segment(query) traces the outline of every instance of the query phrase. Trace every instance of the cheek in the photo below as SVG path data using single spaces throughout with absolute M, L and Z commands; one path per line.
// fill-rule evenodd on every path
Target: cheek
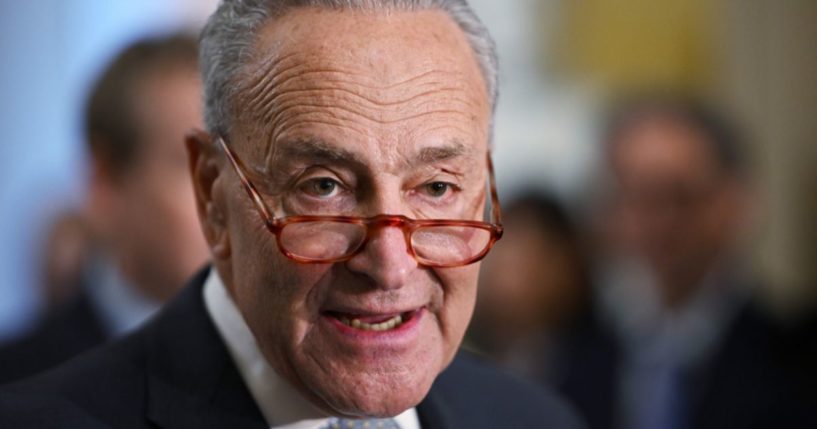
M 156 239 L 167 233 L 166 227 L 161 221 L 165 216 L 164 212 L 165 208 L 152 192 L 149 181 L 133 181 L 127 187 L 122 189 L 118 198 L 120 202 L 117 206 L 111 222 L 111 233 L 121 245 L 125 247 L 127 252 L 152 252 L 161 251 L 162 240 Z
M 278 362 L 288 360 L 287 356 L 301 344 L 318 317 L 317 306 L 319 299 L 315 296 L 322 289 L 318 287 L 329 266 L 299 264 L 288 259 L 277 249 L 274 236 L 262 226 L 261 228 L 250 228 L 238 235 L 232 233 L 232 273 L 235 290 L 234 296 L 264 355 L 271 361 Z M 247 218 L 243 224 L 249 225 L 253 219 Z M 253 212 L 247 215 L 258 216 Z
M 473 314 L 477 293 L 477 282 L 479 271 L 479 262 L 465 267 L 436 270 L 442 289 L 440 308 L 437 314 L 446 348 L 450 350 L 456 351 Z
M 230 273 L 233 295 L 249 326 L 259 341 L 267 336 L 268 326 L 275 326 L 288 319 L 283 314 L 292 296 L 292 290 L 286 287 L 289 277 L 284 269 L 283 256 L 278 254 L 273 235 L 256 219 L 257 215 L 252 211 L 242 207 L 238 210 L 232 210 L 240 219 L 230 219 L 228 227 L 230 246 Z

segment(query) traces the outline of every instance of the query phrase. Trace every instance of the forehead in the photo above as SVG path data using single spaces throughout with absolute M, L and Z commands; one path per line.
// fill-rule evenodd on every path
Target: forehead
M 717 171 L 717 163 L 706 141 L 706 136 L 695 128 L 673 118 L 655 117 L 644 119 L 633 125 L 621 135 L 615 145 L 614 156 L 618 174 L 628 176 L 639 176 L 646 180 L 657 177 L 669 177 L 694 179 L 700 177 L 708 177 Z
M 348 150 L 381 155 L 386 158 L 399 157 L 398 152 L 421 150 L 425 146 L 456 142 L 457 146 L 485 150 L 487 143 L 490 109 L 484 81 L 464 34 L 442 11 L 399 11 L 383 12 L 302 8 L 290 12 L 266 25 L 257 39 L 254 57 L 242 81 L 238 99 L 239 123 L 244 125 L 257 150 L 262 147 L 268 154 L 276 152 L 276 146 L 314 141 Z
M 179 150 L 183 150 L 183 145 L 177 143 L 183 140 L 185 132 L 194 127 L 200 127 L 202 114 L 201 95 L 201 82 L 195 67 L 189 66 L 164 67 L 147 75 L 135 85 L 135 96 L 133 101 L 137 124 L 140 130 L 145 136 L 145 144 L 153 143 L 157 140 L 161 140 L 162 145 L 172 141 Z

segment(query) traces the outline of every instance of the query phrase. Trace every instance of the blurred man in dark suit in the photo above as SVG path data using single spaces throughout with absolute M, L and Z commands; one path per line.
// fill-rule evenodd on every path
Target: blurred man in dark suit
M 90 94 L 85 114 L 85 129 L 90 155 L 90 186 L 82 223 L 92 245 L 90 256 L 82 264 L 78 296 L 50 316 L 31 334 L 0 349 L 0 382 L 16 379 L 44 370 L 98 344 L 132 330 L 175 294 L 184 280 L 208 260 L 208 248 L 199 228 L 182 139 L 185 132 L 201 124 L 200 80 L 197 74 L 197 42 L 189 36 L 177 36 L 137 42 L 120 53 L 98 80 Z
M 611 117 L 605 143 L 613 174 L 612 205 L 603 214 L 610 233 L 607 254 L 612 263 L 602 279 L 599 303 L 599 329 L 572 362 L 561 388 L 579 406 L 595 428 L 722 428 L 812 427 L 815 410 L 809 410 L 800 393 L 802 375 L 790 370 L 783 344 L 783 332 L 755 298 L 756 284 L 741 259 L 740 238 L 751 215 L 748 169 L 737 134 L 717 112 L 695 100 L 662 96 L 638 98 L 622 105 Z
M 503 243 L 483 261 L 475 315 L 467 337 L 477 349 L 495 359 L 503 366 L 521 375 L 548 383 L 556 383 L 564 377 L 565 360 L 575 359 L 571 350 L 573 337 L 581 336 L 584 327 L 590 324 L 592 294 L 590 260 L 582 234 L 582 229 L 564 205 L 556 197 L 539 192 L 524 192 L 503 206 Z
M 101 424 L 120 427 L 455 428 L 537 427 L 550 428 L 578 427 L 571 413 L 551 396 L 457 352 L 473 310 L 480 260 L 502 233 L 489 153 L 492 116 L 497 94 L 496 56 L 490 36 L 464 0 L 298 1 L 225 0 L 202 32 L 200 62 L 205 84 L 205 131 L 189 135 L 187 142 L 200 222 L 213 256 L 213 267 L 203 271 L 153 322 L 126 338 L 46 374 L 0 391 L 0 424 L 46 424 L 58 427 Z

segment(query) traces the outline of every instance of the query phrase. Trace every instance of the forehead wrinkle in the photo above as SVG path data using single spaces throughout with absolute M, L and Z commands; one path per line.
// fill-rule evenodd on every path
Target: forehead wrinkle
M 370 129 L 360 127 L 359 121 L 349 120 L 337 116 L 322 114 L 317 117 L 314 112 L 296 114 L 279 122 L 272 128 L 268 141 L 270 142 L 266 150 L 266 159 L 268 166 L 275 156 L 275 143 L 280 135 L 284 135 L 293 128 L 311 125 L 326 125 L 344 129 L 359 135 L 362 140 L 367 140 L 371 138 Z M 451 149 L 443 151 L 429 151 L 418 155 L 419 161 L 411 164 L 415 165 L 421 163 L 431 163 L 461 155 L 467 155 L 471 159 L 475 158 L 474 153 L 477 152 L 476 148 L 469 147 L 456 140 Z M 441 131 L 449 132 L 453 129 L 465 134 L 469 131 L 457 125 L 463 121 L 454 121 L 453 124 L 434 126 L 423 131 L 422 135 Z M 433 115 L 432 122 L 440 117 L 435 114 L 441 111 L 425 113 Z M 449 113 L 461 113 L 458 111 L 449 111 Z M 417 115 L 413 117 L 419 118 L 425 115 Z
M 322 159 L 333 160 L 355 160 L 360 161 L 361 159 L 358 155 L 348 149 L 342 148 L 336 145 L 332 145 L 321 139 L 316 137 L 297 137 L 293 139 L 279 139 L 276 137 L 288 130 L 280 130 L 276 127 L 267 140 L 269 142 L 264 152 L 264 159 L 267 165 L 271 165 L 280 159 L 295 155 L 303 157 L 310 154 L 321 155 Z M 306 125 L 310 124 L 319 125 L 330 125 L 344 128 L 351 129 L 361 134 L 366 134 L 361 130 L 356 130 L 341 121 L 325 120 L 302 120 L 297 125 Z M 307 146 L 304 150 L 297 150 L 297 144 L 301 143 Z M 282 153 L 280 146 L 286 146 L 286 152 Z M 315 150 L 310 151 L 310 147 Z M 334 156 L 329 156 L 331 152 Z M 354 162 L 360 164 L 363 162 Z
M 440 97 L 425 99 L 414 95 L 410 98 L 415 102 L 408 102 L 412 109 L 401 110 L 399 105 L 387 112 L 361 104 L 360 98 L 345 98 L 349 103 L 319 98 L 306 102 L 301 101 L 304 97 L 288 96 L 270 108 L 261 121 L 271 129 L 271 136 L 281 136 L 292 127 L 312 123 L 321 123 L 351 129 L 365 137 L 371 130 L 361 118 L 370 123 L 383 125 L 387 125 L 431 117 L 427 124 L 442 117 L 456 116 L 462 118 L 450 122 L 455 125 L 462 123 L 471 123 L 474 119 L 468 112 L 468 101 L 455 96 L 449 96 L 444 92 L 435 94 L 444 96 L 445 100 L 440 103 Z M 422 111 L 422 107 L 432 105 L 436 107 L 441 104 L 446 104 L 432 110 Z M 410 112 L 420 111 L 411 115 L 400 115 L 406 111 Z M 431 95 L 434 91 L 425 93 Z M 455 108 L 460 105 L 464 108 Z M 454 126 L 464 131 L 461 127 Z
M 264 84 L 257 84 L 252 88 L 248 89 L 249 100 L 245 103 L 247 111 L 252 112 L 258 111 L 263 112 L 268 112 L 276 103 L 278 98 L 281 93 L 280 89 L 288 80 L 309 75 L 316 75 L 342 73 L 342 71 L 335 69 L 312 69 L 314 70 L 305 71 L 287 78 L 283 83 L 278 81 L 277 77 L 273 75 L 268 75 L 260 80 Z M 315 81 L 327 82 L 331 82 L 332 80 L 316 78 Z
M 444 116 L 448 118 L 454 117 L 461 118 L 450 122 L 455 124 L 471 122 L 473 118 L 462 109 L 442 108 L 411 114 L 407 114 L 416 110 L 385 112 L 367 109 L 363 106 L 331 103 L 304 103 L 294 100 L 281 105 L 262 120 L 270 129 L 273 136 L 281 135 L 294 126 L 304 125 L 310 122 L 317 122 L 351 129 L 364 136 L 369 134 L 372 130 L 368 124 L 382 125 L 392 125 L 402 122 L 407 122 L 429 117 L 426 123 L 432 123 Z M 430 104 L 428 101 L 419 105 Z
M 255 75 L 254 80 L 256 84 L 248 86 L 247 91 L 256 92 L 259 88 L 258 82 L 265 81 L 272 84 L 281 85 L 291 78 L 302 76 L 311 72 L 298 70 L 313 61 L 319 64 L 325 63 L 324 59 L 332 53 L 327 50 L 320 50 L 316 52 L 309 52 L 305 53 L 296 51 L 281 56 L 277 55 L 271 55 L 257 65 L 249 74 Z M 432 69 L 396 82 L 378 85 L 375 78 L 368 75 L 369 69 L 357 70 L 347 69 L 334 64 L 322 64 L 313 71 L 333 72 L 351 75 L 356 75 L 370 81 L 366 85 L 372 88 L 383 90 L 391 89 L 398 86 L 408 84 L 443 71 Z M 351 80 L 349 83 L 358 83 Z
M 276 91 L 275 95 L 270 99 L 266 103 L 262 110 L 269 110 L 272 106 L 282 105 L 293 100 L 297 100 L 304 96 L 315 95 L 319 95 L 325 92 L 330 92 L 334 95 L 341 95 L 340 100 L 347 101 L 364 101 L 375 107 L 386 107 L 409 103 L 421 98 L 435 94 L 441 95 L 450 93 L 452 95 L 446 95 L 446 101 L 467 104 L 470 100 L 463 97 L 457 97 L 456 94 L 461 93 L 460 88 L 454 87 L 445 87 L 435 88 L 414 94 L 402 99 L 396 99 L 387 101 L 364 95 L 363 93 L 339 86 L 334 86 L 325 85 L 321 86 L 312 86 L 307 88 L 291 89 L 286 89 L 282 91 Z M 322 83 L 347 83 L 360 86 L 364 86 L 348 81 L 339 81 L 323 80 Z M 423 105 L 437 100 L 429 100 L 419 104 Z M 426 83 L 425 86 L 429 86 L 436 85 L 436 83 Z M 359 103 L 362 105 L 366 103 Z
M 244 80 L 245 101 L 242 105 L 252 110 L 268 108 L 274 103 L 280 93 L 302 89 L 316 89 L 329 88 L 348 91 L 351 95 L 363 97 L 374 104 L 385 105 L 403 103 L 406 98 L 387 100 L 396 92 L 388 90 L 403 86 L 409 86 L 418 81 L 414 93 L 410 96 L 417 96 L 436 91 L 459 90 L 466 94 L 476 95 L 466 83 L 468 79 L 462 70 L 439 69 L 439 63 L 429 60 L 424 68 L 431 68 L 393 82 L 383 83 L 367 69 L 360 69 L 357 64 L 343 65 L 348 59 L 332 61 L 327 59 L 333 52 L 322 53 L 325 49 L 318 48 L 318 52 L 301 53 L 296 51 L 283 55 L 277 55 L 276 51 L 282 43 L 280 42 L 265 51 L 273 53 L 264 59 L 255 62 L 256 66 L 246 73 L 249 77 Z M 367 96 L 366 92 L 382 94 L 386 97 Z M 282 92 L 281 88 L 285 88 L 294 80 L 293 88 Z M 423 94 L 417 94 L 417 89 L 428 87 Z M 440 82 L 449 82 L 448 86 L 441 87 Z M 344 84 L 353 88 L 343 88 Z M 349 75 L 351 79 L 343 79 Z M 459 84 L 451 86 L 451 82 Z
M 288 79 L 304 74 L 305 72 L 298 70 L 312 58 L 320 58 L 320 56 L 310 53 L 303 53 L 295 51 L 279 55 L 276 51 L 280 50 L 283 43 L 281 40 L 266 50 L 267 55 L 260 60 L 246 73 L 248 82 L 242 89 L 250 97 L 244 104 L 251 109 L 265 103 L 265 99 L 279 86 Z M 335 67 L 324 67 L 311 72 L 327 72 L 352 73 L 350 71 Z
M 261 102 L 264 94 L 271 90 L 275 82 L 271 77 L 275 77 L 273 71 L 282 63 L 297 54 L 295 53 L 280 55 L 270 55 L 260 60 L 254 67 L 250 66 L 244 75 L 243 84 L 240 91 L 250 97 L 243 104 L 251 108 Z
M 308 106 L 302 105 L 288 107 L 288 117 L 277 121 L 273 126 L 273 135 L 281 135 L 293 127 L 304 125 L 308 123 L 320 123 L 354 129 L 356 125 L 360 127 L 361 118 L 371 123 L 388 126 L 404 122 L 409 122 L 427 118 L 430 122 L 444 115 L 461 117 L 467 121 L 471 116 L 458 110 L 448 109 L 433 110 L 396 118 L 383 118 L 369 115 L 346 108 L 338 107 L 333 107 L 320 111 L 295 111 Z
M 279 87 L 271 89 L 265 97 L 258 98 L 258 103 L 254 106 L 260 119 L 266 123 L 274 123 L 291 108 L 297 107 L 328 108 L 341 110 L 374 121 L 387 123 L 392 121 L 377 119 L 387 114 L 392 114 L 401 107 L 410 106 L 420 109 L 426 105 L 444 103 L 452 107 L 467 107 L 476 101 L 471 98 L 461 95 L 467 92 L 462 88 L 454 86 L 444 86 L 438 82 L 428 82 L 415 85 L 406 91 L 393 94 L 389 91 L 370 87 L 358 82 L 334 79 L 325 79 L 317 81 L 307 81 L 305 85 L 294 88 Z M 310 100 L 309 104 L 302 100 Z M 374 93 L 380 93 L 378 98 Z
M 300 70 L 307 63 L 309 58 L 315 57 L 320 58 L 317 54 L 304 54 L 296 51 L 280 55 L 276 52 L 283 43 L 279 41 L 265 51 L 270 54 L 255 62 L 255 66 L 245 73 L 244 78 L 240 83 L 240 93 L 246 98 L 239 106 L 241 111 L 250 113 L 258 111 L 264 112 L 275 103 L 273 99 L 277 93 L 276 89 L 283 85 L 290 79 L 308 74 L 329 73 L 353 74 L 352 71 L 336 67 L 326 67 L 304 71 Z M 269 115 L 252 115 L 254 116 L 267 116 Z
M 368 163 L 366 157 L 359 153 L 339 145 L 329 143 L 317 137 L 304 137 L 280 142 L 276 152 L 276 159 L 271 159 L 272 163 L 297 159 L 304 159 L 346 163 L 368 170 L 381 170 L 380 168 L 367 167 Z M 463 159 L 467 161 L 469 167 L 476 164 L 475 155 L 476 150 L 455 139 L 442 145 L 422 147 L 408 158 L 407 167 L 414 168 L 435 164 L 453 159 Z M 389 164 L 395 165 L 395 159 L 390 160 Z M 382 169 L 388 170 L 391 168 L 387 167 Z
M 320 79 L 321 82 L 345 84 L 363 87 L 380 91 L 387 91 L 402 86 L 408 86 L 416 81 L 423 80 L 419 85 L 437 84 L 434 77 L 440 76 L 456 75 L 455 83 L 461 81 L 464 77 L 463 73 L 444 70 L 430 69 L 400 81 L 384 84 L 370 75 L 368 70 L 359 70 L 345 69 L 341 67 L 324 65 L 314 67 L 303 62 L 299 62 L 272 77 L 271 81 L 278 87 L 284 86 L 292 80 L 305 77 L 314 74 L 344 75 L 353 77 L 360 80 L 335 78 L 331 79 Z M 273 69 L 270 73 L 276 73 Z

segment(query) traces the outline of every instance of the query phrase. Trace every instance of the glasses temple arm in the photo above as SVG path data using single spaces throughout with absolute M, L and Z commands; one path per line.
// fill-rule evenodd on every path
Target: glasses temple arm
M 491 157 L 490 150 L 486 156 L 487 160 L 487 165 L 489 176 L 489 181 L 492 210 L 492 219 L 494 224 L 501 227 L 502 222 L 501 217 L 501 208 L 500 208 L 495 178 L 493 163 Z
M 245 190 L 254 203 L 266 222 L 272 223 L 274 219 L 269 210 L 252 183 L 245 174 L 244 168 L 242 163 L 232 151 L 227 144 L 224 138 L 220 135 L 216 135 L 216 139 L 226 155 L 236 173 L 239 177 Z

